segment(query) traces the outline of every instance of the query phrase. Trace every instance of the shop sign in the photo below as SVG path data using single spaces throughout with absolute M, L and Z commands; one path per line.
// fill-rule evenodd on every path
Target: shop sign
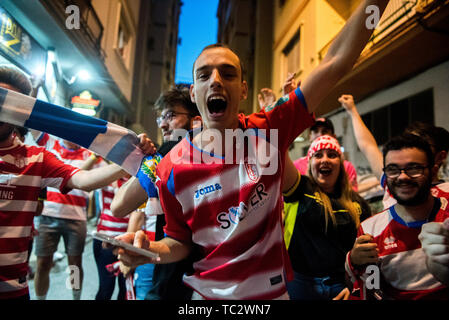
M 5 9 L 0 6 L 0 53 L 10 59 L 21 68 L 28 72 L 30 74 L 36 74 L 40 70 L 45 70 L 47 53 L 45 49 L 40 46 L 35 39 L 28 34 L 22 27 Z
M 95 110 L 100 106 L 101 102 L 101 100 L 88 90 L 83 90 L 85 91 L 82 91 L 78 94 L 71 97 L 71 103 L 72 109 L 82 109 Z

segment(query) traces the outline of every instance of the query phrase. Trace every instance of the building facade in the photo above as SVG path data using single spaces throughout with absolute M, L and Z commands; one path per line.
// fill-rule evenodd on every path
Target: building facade
M 272 10 L 273 4 L 273 0 L 220 0 L 217 11 L 218 25 L 217 42 L 226 44 L 238 54 L 244 66 L 243 74 L 244 78 L 248 83 L 248 98 L 241 105 L 241 112 L 249 114 L 258 110 L 258 106 L 257 93 L 263 88 L 270 87 L 271 83 L 272 63 L 273 59 L 272 55 L 273 29 L 273 14 Z
M 449 0 L 390 0 L 388 5 L 371 39 L 351 72 L 344 77 L 319 106 L 317 116 L 327 116 L 333 121 L 337 136 L 344 147 L 345 157 L 355 164 L 360 178 L 370 173 L 368 162 L 357 147 L 349 118 L 336 99 L 342 94 L 353 94 L 358 109 L 380 146 L 411 123 L 418 120 L 429 122 L 449 130 Z M 278 98 L 282 93 L 282 86 L 288 73 L 294 72 L 297 82 L 303 81 L 324 57 L 332 41 L 362 0 L 299 0 L 243 1 L 221 0 L 217 14 L 219 21 L 219 39 L 234 49 L 242 47 L 249 54 L 243 58 L 250 63 L 248 80 L 257 86 L 249 83 L 250 93 L 247 110 L 257 110 L 257 93 L 264 86 L 272 88 Z M 297 138 L 290 151 L 293 160 L 304 155 L 309 145 L 307 131 Z M 239 12 L 250 12 L 250 25 L 247 33 L 239 29 L 240 22 L 245 19 Z M 271 15 L 262 19 L 259 10 L 261 3 L 265 5 Z M 255 62 L 260 60 L 264 66 L 270 66 L 271 70 L 264 74 L 262 65 Z M 267 48 L 257 49 L 271 43 L 271 50 L 267 53 Z M 367 20 L 367 27 L 372 26 L 373 20 Z

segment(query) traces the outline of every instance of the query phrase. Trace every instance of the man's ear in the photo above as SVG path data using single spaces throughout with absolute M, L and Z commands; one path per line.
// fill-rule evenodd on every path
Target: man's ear
M 241 88 L 241 100 L 245 100 L 247 99 L 248 91 L 248 86 L 246 81 L 242 81 Z
M 201 128 L 202 124 L 202 120 L 201 116 L 196 116 L 191 119 L 191 128 L 194 129 Z
M 194 103 L 196 103 L 195 99 L 194 90 L 194 84 L 191 84 L 189 91 L 190 93 L 191 101 Z
M 448 154 L 446 151 L 443 150 L 436 153 L 435 158 L 434 160 L 436 165 L 439 167 L 442 165 L 446 158 L 447 158 Z

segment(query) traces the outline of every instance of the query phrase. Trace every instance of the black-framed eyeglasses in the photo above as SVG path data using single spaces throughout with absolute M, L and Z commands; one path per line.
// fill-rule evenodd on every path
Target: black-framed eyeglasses
M 403 171 L 408 177 L 413 178 L 417 178 L 421 177 L 424 173 L 424 170 L 429 167 L 428 166 L 420 165 L 414 165 L 408 166 L 404 168 L 399 168 L 398 166 L 394 165 L 389 165 L 382 169 L 388 178 L 396 178 L 400 176 Z
M 176 116 L 177 115 L 182 115 L 182 114 L 186 115 L 190 115 L 190 113 L 184 112 L 167 111 L 165 114 L 160 116 L 156 118 L 156 121 L 159 127 L 161 125 L 163 121 L 172 121 Z

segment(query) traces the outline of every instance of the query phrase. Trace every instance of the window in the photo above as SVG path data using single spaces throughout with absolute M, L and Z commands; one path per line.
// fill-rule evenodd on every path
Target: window
M 123 6 L 119 5 L 118 22 L 116 37 L 115 46 L 115 50 L 117 54 L 121 59 L 125 66 L 129 71 L 131 64 L 131 60 L 133 44 L 133 34 L 129 18 L 128 17 Z
M 385 144 L 388 140 L 397 135 L 402 133 L 404 129 L 414 122 L 419 121 L 434 124 L 434 113 L 433 90 L 431 89 L 419 93 L 402 100 L 398 101 L 366 114 L 362 116 L 364 122 L 373 135 L 379 145 Z
M 292 73 L 294 72 L 298 74 L 301 68 L 300 59 L 301 59 L 300 54 L 300 29 L 299 29 L 285 47 L 282 51 L 282 59 L 281 86 L 287 77 L 288 73 Z
M 117 48 L 120 55 L 123 59 L 125 61 L 126 61 L 129 54 L 130 35 L 125 23 L 124 22 L 123 16 L 121 16 L 118 33 L 117 37 L 117 41 L 116 48 Z

